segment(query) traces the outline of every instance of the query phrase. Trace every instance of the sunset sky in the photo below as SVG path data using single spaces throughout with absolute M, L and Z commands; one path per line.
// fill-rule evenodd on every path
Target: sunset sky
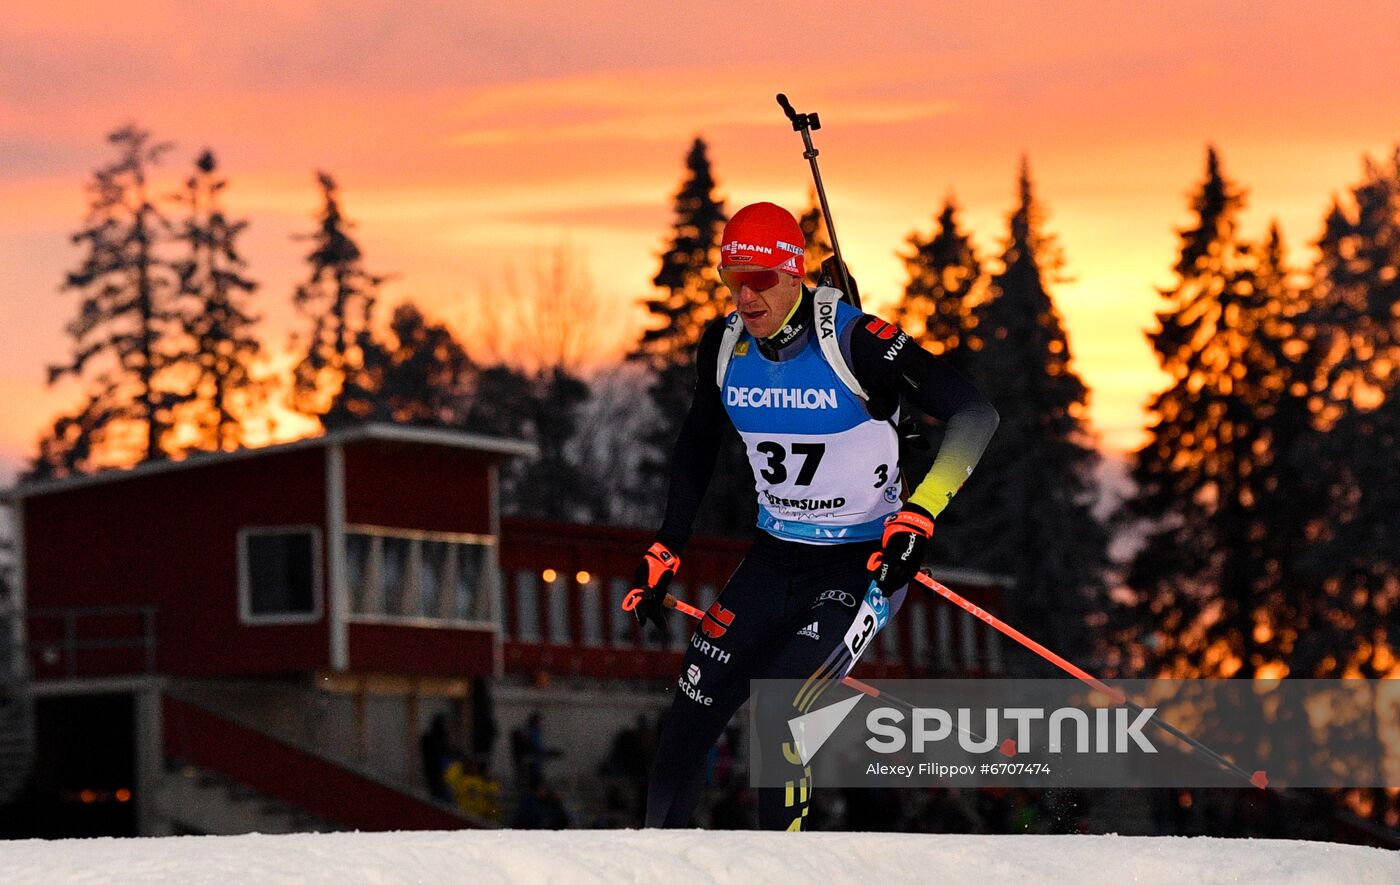
M 889 307 L 904 284 L 898 251 L 911 231 L 927 232 L 946 194 L 956 195 L 984 258 L 995 254 L 1010 206 L 1018 157 L 1025 152 L 1075 280 L 1056 289 L 1078 370 L 1093 390 L 1092 417 L 1106 450 L 1124 451 L 1141 439 L 1143 401 L 1162 381 L 1145 341 L 1187 212 L 1187 195 L 1201 178 L 1205 143 L 1218 144 L 1228 173 L 1249 191 L 1244 233 L 1258 237 L 1272 216 L 1281 221 L 1296 264 L 1305 267 L 1331 197 L 1358 179 L 1362 154 L 1385 154 L 1400 138 L 1400 2 L 1118 3 L 1096 2 L 937 4 L 713 3 L 187 3 L 134 2 L 9 4 L 0 26 L 0 479 L 13 474 L 54 412 L 73 403 L 78 387 L 45 388 L 45 367 L 69 352 L 62 330 L 78 300 L 57 288 L 80 254 L 67 240 L 82 218 L 84 179 L 111 156 L 102 136 L 121 122 L 135 121 L 177 144 L 165 169 L 174 179 L 208 145 L 232 180 L 225 207 L 253 221 L 244 243 L 271 343 L 284 343 L 295 322 L 289 298 L 308 246 L 291 238 L 313 227 L 316 168 L 335 174 L 372 269 L 400 274 L 385 299 L 414 298 L 432 314 L 462 325 L 511 266 L 524 268 L 542 251 L 567 242 L 582 258 L 624 341 L 639 329 L 690 139 L 704 136 L 728 207 L 768 198 L 800 211 L 811 180 L 799 143 L 772 98 L 780 90 L 825 123 L 815 136 L 844 251 L 862 284 L 868 310 Z

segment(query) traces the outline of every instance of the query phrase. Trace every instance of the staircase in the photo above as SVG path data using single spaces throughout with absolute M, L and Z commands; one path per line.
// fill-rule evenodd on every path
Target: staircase
M 276 735 L 201 706 L 199 700 L 172 686 L 162 697 L 164 755 L 176 768 L 162 786 L 165 816 L 174 822 L 189 821 L 188 828 L 202 832 L 227 832 L 230 826 L 238 832 L 300 832 L 318 829 L 353 829 L 366 831 L 467 829 L 493 825 L 465 814 L 455 808 L 313 749 L 296 745 Z
M 32 767 L 34 756 L 32 702 L 16 683 L 0 686 L 0 806 L 9 801 L 23 788 Z
M 167 769 L 157 788 L 154 801 L 156 814 L 178 834 L 235 835 L 251 833 L 276 834 L 335 831 L 340 828 L 225 778 L 210 770 L 190 765 L 174 765 Z
M 8 599 L 0 596 L 0 805 L 5 804 L 22 789 L 28 777 L 34 761 L 34 735 L 33 706 L 24 677 L 25 672 L 14 626 L 14 613 Z

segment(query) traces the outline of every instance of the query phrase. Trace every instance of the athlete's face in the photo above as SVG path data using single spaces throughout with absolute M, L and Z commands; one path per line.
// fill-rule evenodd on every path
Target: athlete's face
M 801 278 L 765 268 L 747 266 L 722 268 L 721 277 L 730 290 L 747 331 L 756 338 L 766 338 L 779 330 L 801 295 Z

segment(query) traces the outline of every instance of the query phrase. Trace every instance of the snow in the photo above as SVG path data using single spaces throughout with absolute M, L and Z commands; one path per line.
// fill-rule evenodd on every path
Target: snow
M 323 883 L 666 882 L 880 882 L 993 883 L 1109 881 L 1115 883 L 1332 883 L 1390 885 L 1400 881 L 1400 852 L 1320 842 L 1169 837 L 908 835 L 904 834 L 574 830 L 561 832 L 497 831 L 353 833 L 0 842 L 0 877 L 7 883 L 253 883 L 276 882 Z

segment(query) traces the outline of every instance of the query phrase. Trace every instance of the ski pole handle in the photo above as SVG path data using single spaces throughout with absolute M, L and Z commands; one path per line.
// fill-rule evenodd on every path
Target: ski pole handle
M 785 94 L 777 93 L 776 99 L 792 124 L 794 131 L 803 132 L 807 148 L 815 157 L 816 153 L 805 130 L 822 128 L 817 113 L 803 114 L 795 111 Z
M 795 124 L 797 124 L 797 115 L 785 94 L 778 92 L 776 99 L 789 119 Z
M 667 608 L 679 611 L 697 620 L 703 618 L 704 612 L 697 608 L 677 599 L 668 592 L 663 599 L 663 605 Z M 632 588 L 623 600 L 621 606 L 624 611 L 630 612 L 634 611 L 646 591 L 642 588 Z

